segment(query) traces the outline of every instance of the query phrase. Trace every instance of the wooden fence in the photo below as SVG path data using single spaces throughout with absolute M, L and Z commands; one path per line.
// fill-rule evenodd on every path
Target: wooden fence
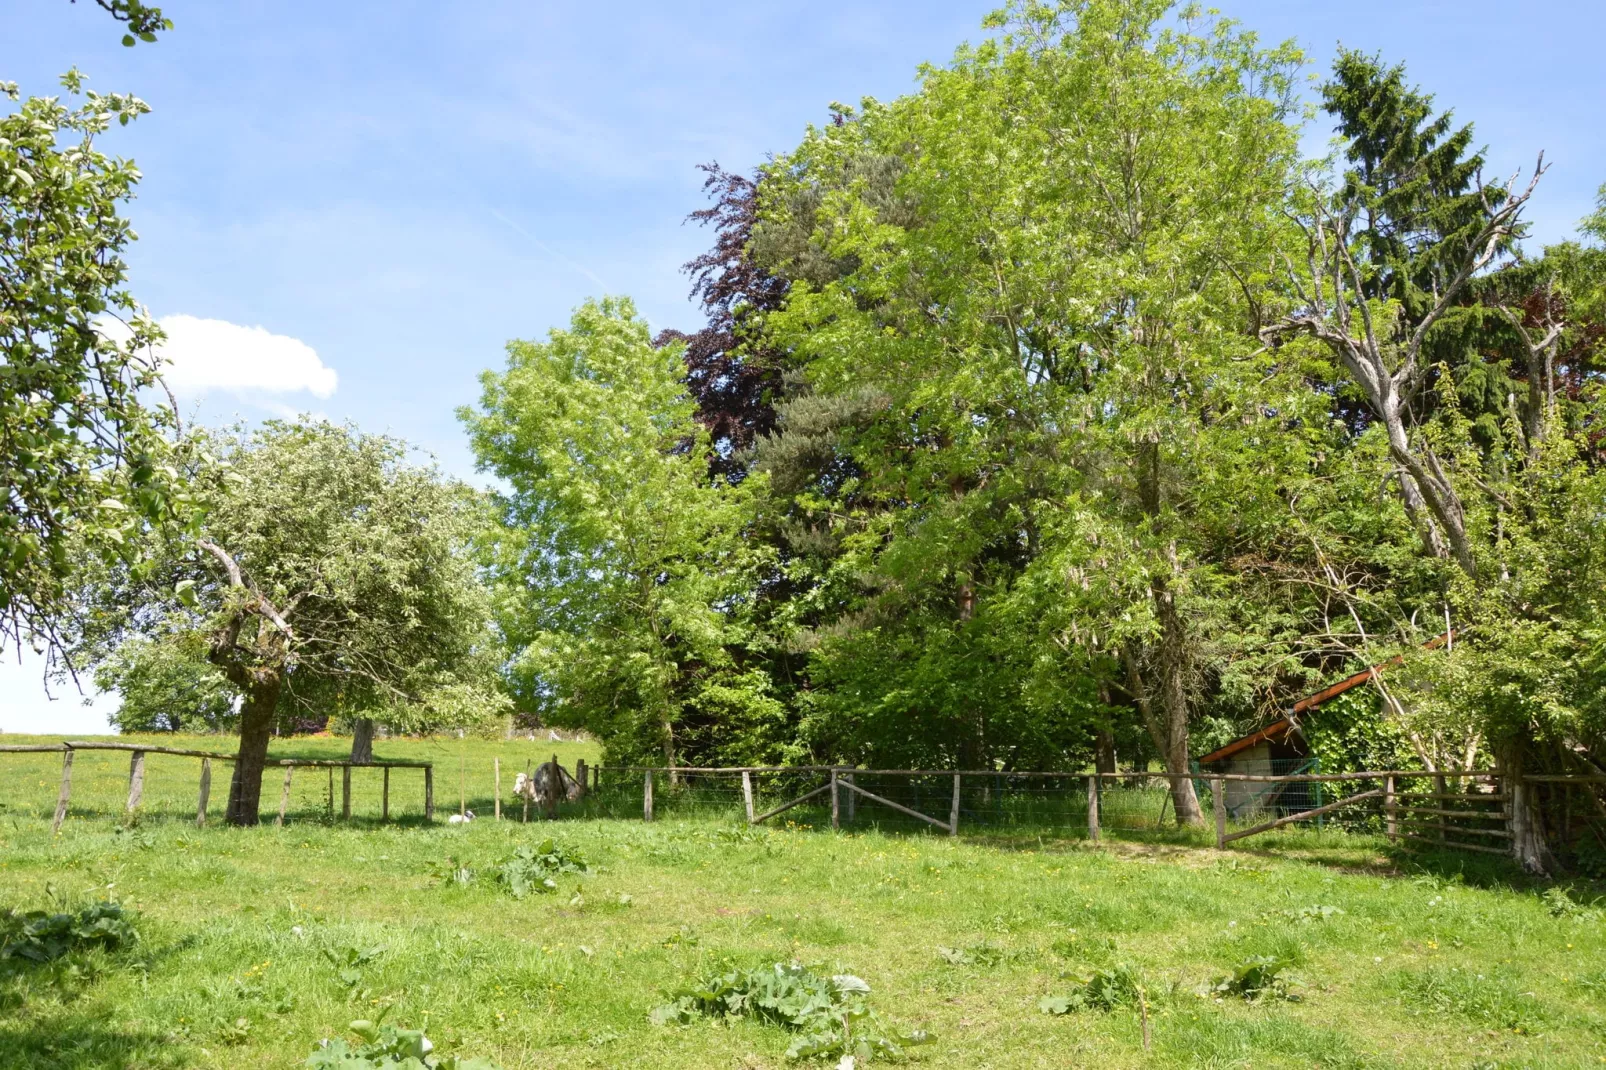
M 576 794 L 586 812 L 614 812 L 639 797 L 643 820 L 655 819 L 655 793 L 677 808 L 697 799 L 758 825 L 812 804 L 813 819 L 837 828 L 858 823 L 860 809 L 868 807 L 878 820 L 909 820 L 955 837 L 964 828 L 981 832 L 1012 824 L 1026 830 L 1071 826 L 1097 842 L 1108 832 L 1137 833 L 1176 828 L 1165 819 L 1175 780 L 1193 780 L 1199 799 L 1213 811 L 1217 848 L 1296 824 L 1336 821 L 1347 827 L 1366 827 L 1398 842 L 1502 856 L 1511 855 L 1513 802 L 1521 791 L 1606 787 L 1606 776 L 1503 776 L 1497 771 L 1466 773 L 1404 770 L 1276 775 L 1139 771 L 1110 773 L 983 770 L 892 770 L 837 766 L 654 767 L 642 766 L 590 766 L 580 759 L 575 765 Z M 0 745 L 0 752 L 60 752 L 63 764 L 52 829 L 59 830 L 71 806 L 73 758 L 77 751 L 129 751 L 127 814 L 141 806 L 147 754 L 172 755 L 200 760 L 196 825 L 206 824 L 213 761 L 234 762 L 235 755 L 134 743 L 68 741 L 60 744 Z M 392 769 L 422 769 L 425 820 L 434 820 L 434 770 L 432 762 L 271 758 L 266 765 L 284 770 L 275 825 L 285 823 L 296 769 L 328 770 L 328 815 L 334 819 L 334 770 L 341 769 L 341 818 L 352 817 L 352 768 L 379 769 L 383 777 L 381 820 L 389 820 Z M 1263 784 L 1261 812 L 1245 820 L 1229 819 L 1228 783 Z M 493 818 L 502 819 L 501 759 L 493 760 Z M 558 791 L 539 799 L 540 817 L 559 817 Z M 466 813 L 469 799 L 460 782 L 459 813 Z M 523 820 L 531 817 L 531 796 L 523 799 Z M 1339 795 L 1327 802 L 1326 788 Z
M 237 755 L 145 744 L 86 741 L 67 741 L 57 744 L 0 745 L 0 753 L 62 753 L 60 787 L 51 828 L 58 833 L 70 809 L 74 754 L 80 751 L 124 751 L 130 753 L 126 813 L 132 815 L 138 810 L 144 794 L 146 755 L 157 754 L 192 758 L 200 760 L 196 826 L 205 827 L 211 790 L 213 761 L 236 762 Z M 268 758 L 265 766 L 284 769 L 276 825 L 284 825 L 288 809 L 292 779 L 297 768 L 326 768 L 329 776 L 328 815 L 334 817 L 334 769 L 342 769 L 341 818 L 351 819 L 352 769 L 381 769 L 383 777 L 381 820 L 389 821 L 391 769 L 414 768 L 423 770 L 424 818 L 432 821 L 434 812 L 433 762 L 390 760 L 355 763 L 348 760 L 297 758 Z
M 1143 829 L 1160 828 L 1172 781 L 1193 780 L 1200 798 L 1213 812 L 1217 848 L 1295 824 L 1340 821 L 1347 827 L 1368 823 L 1392 841 L 1503 856 L 1512 854 L 1512 799 L 1537 785 L 1606 786 L 1606 776 L 1526 776 L 1517 780 L 1493 771 L 1472 773 L 1390 770 L 1335 774 L 1262 775 L 1221 773 L 1171 774 L 1149 771 L 1107 773 L 980 770 L 882 770 L 840 766 L 661 767 L 611 766 L 595 768 L 593 790 L 600 794 L 604 777 L 616 793 L 637 782 L 645 821 L 655 819 L 655 785 L 727 796 L 726 806 L 739 805 L 748 825 L 760 824 L 812 803 L 822 812 L 828 805 L 831 828 L 855 821 L 855 806 L 869 804 L 957 837 L 964 822 L 980 832 L 995 824 L 987 800 L 998 800 L 1001 814 L 1007 792 L 1056 796 L 1059 808 L 1035 807 L 1058 816 L 1053 822 L 1085 829 L 1087 838 L 1098 841 L 1107 829 L 1105 806 L 1114 799 L 1122 811 L 1115 828 L 1133 830 L 1131 800 L 1115 789 L 1150 786 L 1151 797 L 1165 796 L 1159 818 L 1144 820 Z M 1230 821 L 1226 804 L 1228 782 L 1267 784 L 1270 803 L 1257 821 Z M 1316 806 L 1280 807 L 1274 801 L 1294 785 L 1318 785 L 1339 795 Z M 786 787 L 763 803 L 755 781 L 768 776 Z M 864 783 L 924 783 L 924 790 L 873 790 Z M 1310 793 L 1289 791 L 1286 795 L 1305 800 Z M 1019 823 L 1030 828 L 1030 815 Z

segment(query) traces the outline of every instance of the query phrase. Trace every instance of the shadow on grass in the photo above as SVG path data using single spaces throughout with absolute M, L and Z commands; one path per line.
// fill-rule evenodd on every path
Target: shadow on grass
M 115 1023 L 110 1017 L 62 1012 L 35 1016 L 24 1013 L 7 1015 L 0 1023 L 0 1061 L 4 1066 L 40 1070 L 127 1070 L 131 1068 L 163 1068 L 187 1065 L 189 1055 L 164 1032 Z

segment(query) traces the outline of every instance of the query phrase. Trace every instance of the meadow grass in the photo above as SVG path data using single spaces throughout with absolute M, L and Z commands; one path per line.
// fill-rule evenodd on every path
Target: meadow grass
M 114 898 L 136 913 L 143 940 L 133 951 L 80 953 L 46 967 L 11 967 L 0 975 L 0 1065 L 32 1068 L 283 1067 L 299 1065 L 321 1040 L 387 1008 L 389 1022 L 426 1029 L 443 1051 L 490 1056 L 506 1067 L 782 1067 L 789 1037 L 781 1027 L 741 1019 L 655 1027 L 647 1016 L 672 991 L 718 969 L 797 961 L 866 978 L 872 1006 L 890 1028 L 927 1028 L 938 1042 L 911 1052 L 912 1064 L 948 1067 L 1437 1067 L 1606 1065 L 1606 927 L 1598 911 L 1574 909 L 1494 866 L 1445 857 L 1396 855 L 1374 838 L 1298 830 L 1256 838 L 1222 853 L 1185 834 L 1164 843 L 1105 842 L 984 830 L 957 838 L 879 827 L 866 807 L 855 830 L 831 833 L 818 809 L 785 815 L 776 828 L 746 829 L 732 809 L 681 807 L 666 790 L 660 818 L 582 816 L 572 807 L 557 822 L 376 823 L 377 795 L 358 794 L 353 823 L 326 820 L 323 779 L 294 808 L 286 828 L 193 828 L 195 762 L 149 777 L 147 813 L 125 828 L 126 756 L 75 770 L 75 811 L 58 837 L 49 832 L 59 759 L 0 754 L 0 905 L 28 909 Z M 469 804 L 488 816 L 489 757 L 501 754 L 505 770 L 557 750 L 566 763 L 587 753 L 583 744 L 381 740 L 380 756 L 435 759 L 439 815 L 457 810 L 455 763 L 467 754 Z M 1146 1052 L 1138 1007 L 1044 1015 L 1037 1000 L 1072 992 L 1082 975 L 1125 962 L 1144 981 L 1152 1048 Z M 515 899 L 489 876 L 498 862 L 551 836 L 584 854 L 591 872 L 559 876 L 556 891 Z M 1257 955 L 1288 963 L 1298 1001 L 1211 995 L 1211 984 Z M 291 740 L 275 753 L 337 757 L 345 740 Z M 220 815 L 227 775 L 216 773 L 215 813 Z M 464 867 L 480 874 L 468 885 L 448 879 Z

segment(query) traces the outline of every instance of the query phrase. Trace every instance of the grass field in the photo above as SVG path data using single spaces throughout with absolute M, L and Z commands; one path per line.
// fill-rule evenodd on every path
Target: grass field
M 1606 1065 L 1606 924 L 1583 892 L 1525 887 L 1494 867 L 1457 873 L 1458 860 L 1397 856 L 1373 839 L 1303 830 L 1258 838 L 1225 853 L 1192 842 L 1144 843 L 823 830 L 800 823 L 749 831 L 727 814 L 674 811 L 650 825 L 628 817 L 424 826 L 415 774 L 395 774 L 392 810 L 412 819 L 377 825 L 377 776 L 364 770 L 354 780 L 354 823 L 326 821 L 327 780 L 308 771 L 285 829 L 220 827 L 227 775 L 219 775 L 210 827 L 193 828 L 195 761 L 150 762 L 144 816 L 121 828 L 128 757 L 79 755 L 72 815 L 57 838 L 48 829 L 60 765 L 55 755 L 0 755 L 0 905 L 25 910 L 114 898 L 136 913 L 141 940 L 132 950 L 78 952 L 45 967 L 0 963 L 0 1067 L 287 1067 L 301 1065 L 319 1042 L 388 1007 L 388 1022 L 425 1029 L 442 1052 L 489 1056 L 505 1067 L 780 1067 L 791 1036 L 781 1027 L 740 1018 L 654 1026 L 647 1016 L 672 991 L 716 970 L 797 961 L 868 980 L 870 1004 L 889 1028 L 931 1030 L 936 1043 L 910 1051 L 912 1065 L 977 1068 L 1094 1066 L 1561 1067 Z M 591 757 L 582 744 L 380 741 L 379 756 L 436 760 L 438 817 L 457 809 L 457 763 L 472 774 L 463 794 L 488 801 L 490 756 L 501 755 L 506 773 L 542 756 Z M 487 875 L 499 861 L 550 836 L 585 855 L 590 872 L 559 874 L 556 890 L 516 899 Z M 1123 963 L 1135 970 L 1144 987 L 1152 1049 L 1143 1050 L 1142 1011 L 1132 1004 L 1051 1016 L 1038 1010 L 1041 997 L 1072 994 L 1082 977 Z M 1288 962 L 1298 999 L 1247 1000 L 1209 988 L 1255 955 Z M 337 757 L 346 742 L 295 739 L 274 753 Z M 170 743 L 226 751 L 224 741 L 188 738 Z M 464 867 L 481 875 L 468 885 L 449 879 Z

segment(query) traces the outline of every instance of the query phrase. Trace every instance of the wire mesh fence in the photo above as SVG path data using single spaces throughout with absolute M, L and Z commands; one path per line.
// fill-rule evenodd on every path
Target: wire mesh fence
M 1239 762 L 1231 773 L 1198 770 L 1181 778 L 1155 772 L 1104 774 L 1061 772 L 882 770 L 816 766 L 691 769 L 577 765 L 577 797 L 533 801 L 512 796 L 517 769 L 459 757 L 458 761 L 356 765 L 330 761 L 278 759 L 265 770 L 260 812 L 263 823 L 348 822 L 421 821 L 460 812 L 516 820 L 588 817 L 709 820 L 809 828 L 1000 838 L 1116 839 L 1221 845 L 1286 827 L 1326 829 L 1461 850 L 1505 855 L 1510 841 L 1505 791 L 1498 775 L 1401 771 L 1340 775 L 1320 774 L 1310 762 L 1270 758 L 1262 771 Z M 70 751 L 71 807 L 60 805 L 65 757 L 62 747 L 0 748 L 0 817 L 49 821 L 59 815 L 71 821 L 220 821 L 224 815 L 233 763 L 221 755 L 176 754 L 82 743 Z M 1179 802 L 1199 820 L 1178 821 Z M 202 780 L 212 778 L 203 807 Z
M 211 823 L 224 820 L 234 763 L 228 756 L 166 753 L 161 750 L 99 744 L 81 744 L 72 747 L 52 746 L 0 748 L 0 817 L 62 824 L 113 821 Z M 421 821 L 426 818 L 425 764 L 346 765 L 316 760 L 297 762 L 280 759 L 268 765 L 263 776 L 259 817 L 264 822 Z
M 1205 773 L 1176 778 L 1154 772 L 1108 774 L 989 771 L 898 771 L 819 767 L 675 770 L 640 767 L 605 767 L 594 770 L 584 801 L 562 813 L 661 820 L 693 817 L 777 824 L 795 828 L 822 828 L 998 838 L 1129 839 L 1140 841 L 1226 843 L 1282 829 L 1308 828 L 1504 854 L 1505 797 L 1494 774 L 1456 776 L 1417 771 L 1334 775 L 1312 772 L 1310 763 L 1289 763 L 1297 772 L 1268 767 L 1264 772 Z M 1198 821 L 1178 821 L 1177 798 L 1191 788 Z

